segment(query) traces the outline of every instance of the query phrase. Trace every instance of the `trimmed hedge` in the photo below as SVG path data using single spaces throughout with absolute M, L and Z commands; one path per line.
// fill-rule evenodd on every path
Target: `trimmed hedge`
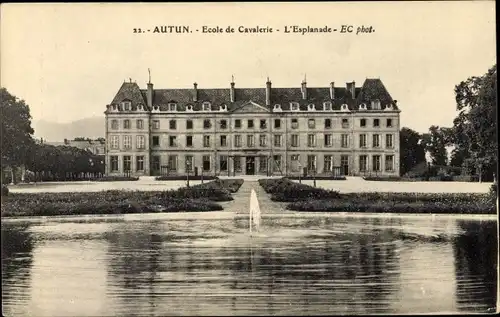
M 363 177 L 364 180 L 369 181 L 398 181 L 409 182 L 430 181 L 442 181 L 465 182 L 478 182 L 478 177 L 473 175 L 459 175 L 455 176 L 447 175 L 438 175 L 440 176 L 424 177 L 410 177 L 388 176 L 369 176 Z
M 122 181 L 138 181 L 139 179 L 139 177 L 126 176 L 103 176 L 105 177 L 93 179 L 98 182 L 105 182 Z
M 434 214 L 447 213 L 470 214 L 496 214 L 496 206 L 486 201 L 470 201 L 467 203 L 451 201 L 447 202 L 437 201 L 425 201 L 405 202 L 389 200 L 376 200 L 376 201 L 344 199 L 339 199 L 335 200 L 311 200 L 294 202 L 288 205 L 286 209 L 297 211 L 330 212 L 358 212 L 381 213 L 429 213 Z
M 298 179 L 306 180 L 315 180 L 313 179 L 320 180 L 346 180 L 346 177 L 344 176 L 315 176 L 317 177 L 309 176 L 302 177 L 294 176 L 289 176 L 288 179 L 293 180 L 300 180 Z
M 185 174 L 184 176 L 178 175 L 163 175 L 161 176 L 157 176 L 156 175 L 155 180 L 162 181 L 181 181 L 179 180 L 187 181 L 187 177 Z M 196 176 L 194 175 L 190 175 L 188 180 L 208 180 L 208 181 L 217 179 L 217 177 L 211 176 L 205 176 L 201 177 L 201 175 Z
M 263 179 L 259 180 L 259 183 L 267 193 L 271 194 L 271 201 L 290 202 L 307 199 L 316 199 L 339 198 L 340 196 L 339 191 L 328 190 L 321 188 L 317 188 L 307 185 L 294 182 L 286 178 L 279 179 Z
M 211 189 L 209 190 L 216 189 L 214 190 L 220 189 L 224 189 L 230 192 L 231 193 L 236 193 L 242 185 L 244 181 L 243 179 L 216 179 L 214 181 L 193 186 L 191 186 L 191 188 L 198 189 Z

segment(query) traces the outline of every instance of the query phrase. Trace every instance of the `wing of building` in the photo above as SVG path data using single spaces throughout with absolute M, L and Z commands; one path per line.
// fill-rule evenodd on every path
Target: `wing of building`
M 227 89 L 202 89 L 196 83 L 190 89 L 154 89 L 152 83 L 148 83 L 146 89 L 142 89 L 134 82 L 124 82 L 105 111 L 106 129 L 106 174 L 111 175 L 183 175 L 189 172 L 208 175 L 296 175 L 303 173 L 322 175 L 342 174 L 347 175 L 399 175 L 399 144 L 400 110 L 380 79 L 366 79 L 361 87 L 356 87 L 355 82 L 346 83 L 345 87 L 336 87 L 333 82 L 327 87 L 316 88 L 308 87 L 305 80 L 296 88 L 273 88 L 269 79 L 264 88 L 236 88 L 232 81 Z

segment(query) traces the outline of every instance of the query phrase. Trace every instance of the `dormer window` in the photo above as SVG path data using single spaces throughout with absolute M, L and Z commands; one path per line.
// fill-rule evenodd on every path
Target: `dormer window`
M 372 110 L 381 110 L 381 105 L 380 100 L 376 99 L 378 100 L 374 100 L 371 102 L 371 106 Z
M 299 109 L 299 103 L 295 102 L 291 102 L 290 104 L 292 112 L 293 111 L 298 111 Z
M 279 104 L 275 104 L 274 107 L 274 111 L 281 111 L 282 109 L 281 110 L 281 105 Z
M 393 108 L 392 104 L 388 104 L 385 106 L 385 110 L 393 110 Z
M 220 111 L 227 111 L 227 105 L 223 104 L 222 106 L 221 104 Z
M 211 106 L 210 102 L 204 102 L 202 105 L 203 112 L 204 111 L 211 111 Z
M 309 104 L 308 107 L 308 111 L 314 111 L 315 109 L 315 105 L 313 104 Z
M 117 109 L 117 105 L 115 104 L 112 105 L 112 110 L 116 111 Z
M 142 104 L 138 104 L 137 109 L 138 111 L 142 111 L 143 109 L 143 105 Z
M 186 110 L 189 111 L 193 111 L 193 106 L 191 105 L 187 105 Z
M 168 106 L 169 111 L 176 111 L 177 109 L 177 104 L 175 103 L 169 103 Z
M 156 105 L 154 106 L 153 107 L 154 112 L 155 111 L 159 111 L 159 107 L 160 106 Z
M 341 110 L 344 111 L 349 111 L 348 105 L 347 104 L 343 104 L 341 107 Z
M 367 110 L 367 107 L 365 103 L 363 103 L 359 105 L 359 110 Z
M 323 107 L 324 110 L 327 111 L 331 111 L 332 109 L 332 103 L 330 102 L 324 102 Z
M 131 101 L 123 101 L 122 104 L 123 110 L 126 111 L 130 111 L 131 109 Z

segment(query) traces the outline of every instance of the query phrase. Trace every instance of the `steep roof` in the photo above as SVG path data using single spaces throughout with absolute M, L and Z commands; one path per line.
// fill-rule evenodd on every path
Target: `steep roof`
M 271 108 L 276 104 L 280 104 L 283 110 L 289 110 L 291 102 L 298 102 L 301 110 L 307 110 L 307 106 L 311 103 L 321 107 L 324 101 L 332 102 L 333 110 L 339 110 L 342 104 L 347 104 L 350 110 L 357 109 L 359 104 L 366 103 L 368 110 L 371 106 L 371 100 L 379 99 L 383 108 L 386 104 L 390 104 L 397 110 L 396 104 L 380 79 L 366 79 L 362 86 L 355 88 L 355 98 L 353 99 L 347 87 L 334 87 L 334 100 L 330 95 L 330 87 L 307 87 L 307 100 L 302 99 L 301 87 L 281 88 L 271 88 Z M 218 110 L 220 106 L 226 105 L 229 112 L 250 101 L 266 107 L 266 88 L 234 88 L 235 102 L 230 101 L 230 87 L 226 88 L 208 89 L 197 88 L 197 101 L 194 101 L 195 88 L 183 89 L 153 89 L 153 106 L 159 106 L 161 110 L 167 110 L 168 103 L 176 103 L 178 112 L 185 110 L 187 105 L 191 105 L 195 111 L 202 109 L 202 103 L 207 101 L 211 103 L 211 110 Z M 136 83 L 124 83 L 121 87 L 113 100 L 111 104 L 118 104 L 126 99 L 132 101 L 132 111 L 139 104 L 146 106 L 147 94 L 147 89 L 140 89 Z

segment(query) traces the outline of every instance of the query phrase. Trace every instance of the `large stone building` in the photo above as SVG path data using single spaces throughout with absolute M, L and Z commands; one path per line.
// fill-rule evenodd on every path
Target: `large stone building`
M 105 112 L 106 118 L 106 174 L 111 175 L 131 174 L 136 175 L 183 175 L 188 172 L 209 175 L 238 175 L 245 174 L 274 175 L 297 175 L 305 170 L 310 175 L 330 175 L 337 173 L 348 175 L 399 175 L 399 144 L 400 110 L 380 79 L 366 79 L 361 87 L 356 87 L 354 82 L 347 83 L 344 87 L 335 87 L 333 81 L 329 87 L 316 88 L 308 87 L 304 80 L 297 88 L 273 88 L 269 79 L 264 88 L 236 88 L 233 81 L 227 89 L 201 89 L 195 83 L 191 89 L 154 89 L 152 83 L 147 83 L 147 89 L 142 89 L 134 82 L 124 82 Z

